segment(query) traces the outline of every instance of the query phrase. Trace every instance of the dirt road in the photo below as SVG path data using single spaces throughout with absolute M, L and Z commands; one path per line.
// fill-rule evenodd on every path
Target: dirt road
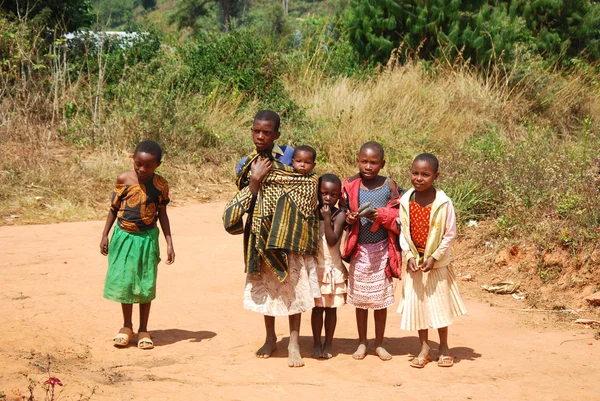
M 155 350 L 115 349 L 110 342 L 122 323 L 119 305 L 101 298 L 107 261 L 97 250 L 103 222 L 70 223 L 41 226 L 0 227 L 0 281 L 2 288 L 0 295 L 0 390 L 10 399 L 27 391 L 27 375 L 39 385 L 34 392 L 36 399 L 44 399 L 42 386 L 49 358 L 51 373 L 64 383 L 59 400 L 78 400 L 95 390 L 91 400 L 277 400 L 287 396 L 303 400 L 330 399 L 361 400 L 389 398 L 424 400 L 600 400 L 600 343 L 592 339 L 594 331 L 583 328 L 551 328 L 544 314 L 529 315 L 483 302 L 473 284 L 464 283 L 463 295 L 470 314 L 456 320 L 450 328 L 450 347 L 458 360 L 454 367 L 447 369 L 431 364 L 420 370 L 409 367 L 409 355 L 418 351 L 417 333 L 400 331 L 396 303 L 389 311 L 386 335 L 388 350 L 394 355 L 391 361 L 383 362 L 371 354 L 364 361 L 354 361 L 351 356 L 356 346 L 356 332 L 353 307 L 346 306 L 340 309 L 335 342 L 335 357 L 329 361 L 311 359 L 310 313 L 303 314 L 301 345 L 306 367 L 292 370 L 286 366 L 287 321 L 276 319 L 279 348 L 271 359 L 256 359 L 252 352 L 263 343 L 262 317 L 242 309 L 243 271 L 241 237 L 227 235 L 220 224 L 223 203 L 170 208 L 177 260 L 172 266 L 160 265 L 157 300 L 153 303 L 149 326 L 156 345 Z M 373 338 L 372 320 L 368 331 Z

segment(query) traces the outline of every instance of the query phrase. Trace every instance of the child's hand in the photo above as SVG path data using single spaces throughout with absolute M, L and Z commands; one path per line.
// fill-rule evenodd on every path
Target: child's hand
M 323 207 L 321 209 L 321 215 L 323 216 L 324 220 L 331 220 L 331 209 L 329 205 L 323 205 Z
M 168 265 L 172 264 L 175 260 L 175 254 L 173 246 L 167 246 L 167 259 L 165 263 Z
M 108 236 L 103 235 L 101 240 L 100 247 L 100 251 L 102 255 L 107 256 L 108 252 L 108 247 L 109 243 Z
M 424 272 L 428 272 L 433 269 L 434 265 L 436 260 L 432 257 L 429 257 L 425 262 L 421 264 L 420 269 Z
M 272 164 L 269 159 L 265 157 L 260 156 L 256 159 L 255 159 L 251 166 L 251 178 L 259 182 L 263 179 L 272 168 Z
M 416 272 L 420 269 L 417 266 L 415 259 L 416 258 L 410 258 L 407 262 L 407 270 L 410 272 Z
M 365 217 L 369 219 L 370 220 L 374 221 L 377 219 L 378 215 L 378 209 L 368 209 L 364 212 L 363 213 L 363 217 Z
M 346 216 L 346 223 L 350 225 L 353 225 L 358 219 L 358 213 L 356 212 L 352 212 L 354 213 L 348 213 Z

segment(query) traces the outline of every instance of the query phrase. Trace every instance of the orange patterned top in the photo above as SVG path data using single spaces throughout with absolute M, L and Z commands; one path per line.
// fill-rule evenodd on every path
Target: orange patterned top
M 167 205 L 170 202 L 168 185 L 167 181 L 161 176 L 154 174 L 153 178 L 147 182 L 133 185 L 117 184 L 112 195 L 111 204 L 111 210 L 117 212 L 118 224 L 121 229 L 130 233 L 144 231 L 156 227 L 156 222 L 158 218 L 158 207 Z
M 431 209 L 431 206 L 422 207 L 415 201 L 409 202 L 410 224 L 410 235 L 413 242 L 419 253 L 423 254 L 426 246 L 429 229 Z

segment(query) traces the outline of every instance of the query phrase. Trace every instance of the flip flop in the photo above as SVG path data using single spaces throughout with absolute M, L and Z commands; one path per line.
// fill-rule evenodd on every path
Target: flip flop
M 415 357 L 415 358 L 411 360 L 410 365 L 411 367 L 418 368 L 422 368 L 428 363 L 432 361 L 430 356 L 426 356 L 425 358 L 421 358 Z
M 441 367 L 449 367 L 453 366 L 454 362 L 454 358 L 450 356 L 440 356 L 438 360 L 438 361 L 437 365 Z
M 119 330 L 118 334 L 114 337 L 113 342 L 114 346 L 122 348 L 128 346 L 132 337 L 133 337 L 133 330 L 127 327 L 124 327 Z
M 139 332 L 138 335 L 138 340 L 137 344 L 139 349 L 150 349 L 154 348 L 154 345 L 148 332 Z

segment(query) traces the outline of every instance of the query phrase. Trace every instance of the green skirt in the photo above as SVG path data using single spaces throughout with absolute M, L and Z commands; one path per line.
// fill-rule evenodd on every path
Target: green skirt
M 142 303 L 147 303 L 156 298 L 156 280 L 160 256 L 158 239 L 159 231 L 157 227 L 137 233 L 130 233 L 123 230 L 116 224 L 109 246 L 108 257 L 109 264 L 104 289 L 104 298 L 125 304 Z

